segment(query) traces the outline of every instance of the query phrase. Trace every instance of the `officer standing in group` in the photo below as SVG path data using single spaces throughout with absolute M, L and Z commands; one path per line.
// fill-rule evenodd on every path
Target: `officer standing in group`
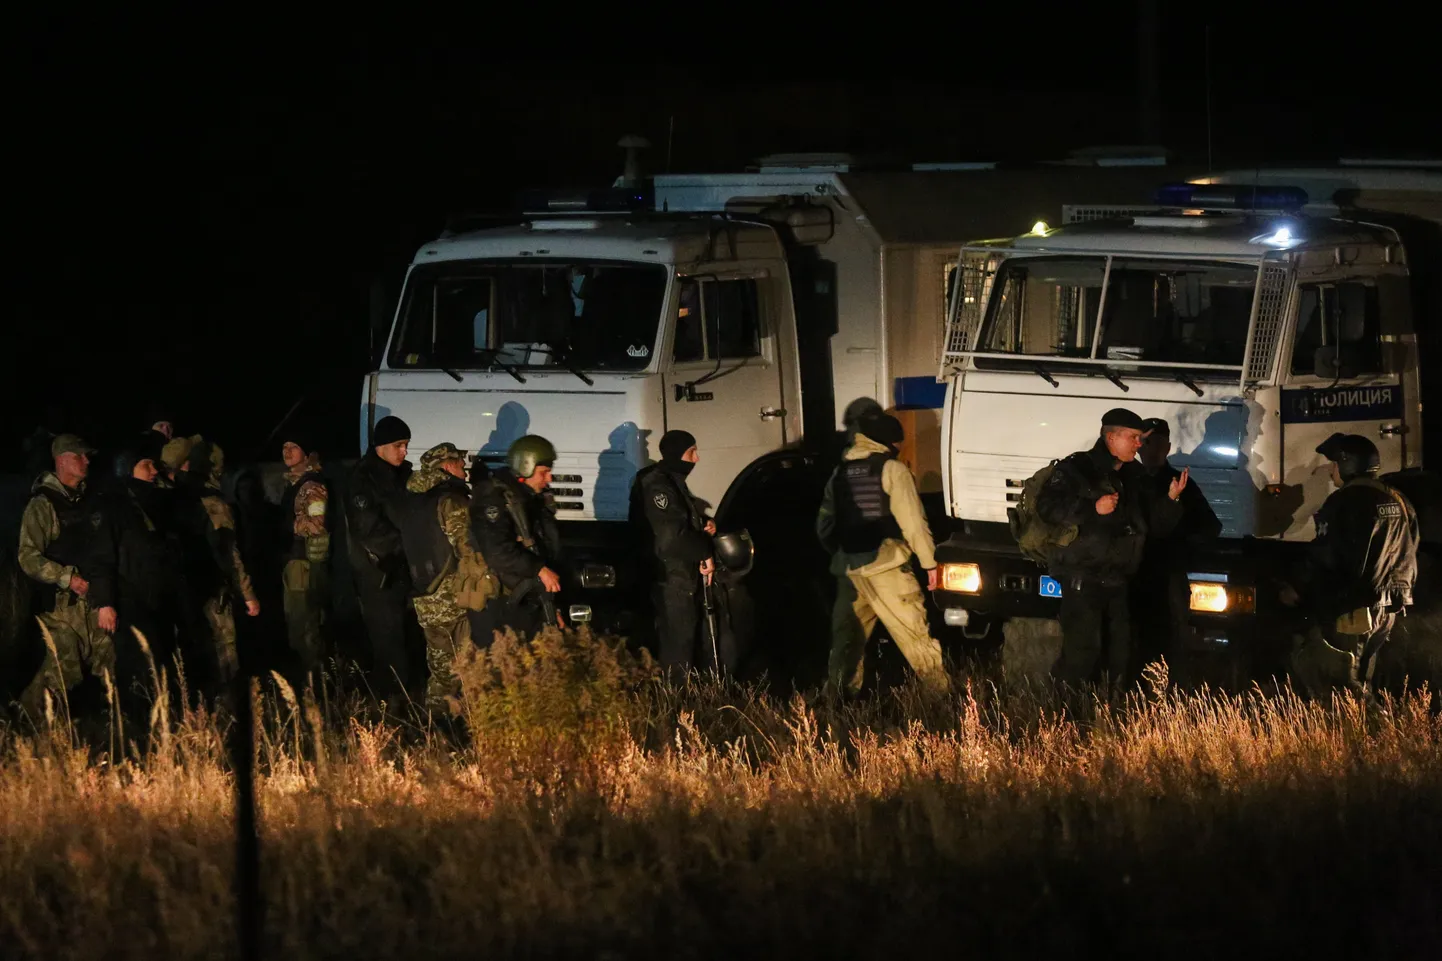
M 543 494 L 549 485 L 556 456 L 555 447 L 544 437 L 527 434 L 510 445 L 505 464 L 477 484 L 473 495 L 472 524 L 483 557 L 509 595 L 505 621 L 520 636 L 531 636 L 551 621 L 563 628 L 564 624 L 554 602 L 562 587 L 557 569 L 561 556 L 560 538 L 553 511 Z
M 711 538 L 716 532 L 715 522 L 707 518 L 686 484 L 686 477 L 700 460 L 695 437 L 687 431 L 675 430 L 665 433 L 658 444 L 662 460 L 643 469 L 636 475 L 631 503 L 631 523 L 640 529 L 643 542 L 648 541 L 654 558 L 654 598 L 659 664 L 674 676 L 683 677 L 692 668 L 701 617 L 701 580 L 713 578 L 715 571 Z M 718 637 L 702 642 L 701 662 L 718 670 L 722 667 L 712 661 L 710 642 L 721 643 Z
M 395 678 L 404 692 L 414 689 L 406 627 L 406 606 L 411 586 L 400 532 L 390 513 L 390 505 L 404 489 L 412 468 L 406 459 L 411 432 L 405 421 L 392 415 L 378 421 L 372 431 L 372 446 L 352 469 L 348 481 L 346 508 L 348 552 L 361 611 L 372 649 L 376 688 L 389 692 Z
M 129 715 L 143 718 L 152 688 L 151 667 L 173 671 L 172 661 L 184 626 L 188 597 L 183 549 L 176 523 L 174 493 L 156 486 L 162 450 L 157 438 L 142 436 L 135 446 L 118 454 L 115 465 L 117 480 L 101 498 L 104 520 L 97 543 L 96 568 L 88 599 L 98 608 L 114 607 L 119 614 L 115 641 L 117 670 L 116 685 Z M 134 633 L 142 634 L 150 651 L 148 659 Z
M 926 573 L 928 590 L 937 589 L 937 573 L 933 540 L 911 471 L 897 459 L 897 447 L 905 437 L 902 426 L 894 416 L 872 413 L 859 420 L 853 441 L 827 485 L 815 528 L 823 546 L 833 554 L 832 572 L 838 577 L 838 593 L 833 613 L 829 684 L 838 694 L 856 695 L 862 686 L 866 643 L 878 617 L 918 677 L 927 685 L 943 689 L 949 687 L 938 641 L 930 635 L 922 590 L 909 564 L 914 555 Z
M 319 453 L 303 431 L 292 428 L 284 436 L 282 459 L 287 469 L 284 478 L 287 486 L 281 500 L 281 536 L 286 548 L 282 569 L 283 605 L 289 642 L 304 672 L 314 669 L 324 656 L 324 629 L 330 597 L 329 582 L 330 538 L 328 519 L 329 489 L 322 475 Z
M 1313 621 L 1305 640 L 1294 656 L 1294 668 L 1304 686 L 1317 695 L 1330 686 L 1341 686 L 1368 696 L 1378 654 L 1388 639 L 1398 612 L 1411 605 L 1420 535 L 1416 510 L 1401 492 L 1379 480 L 1380 456 L 1376 446 L 1364 436 L 1335 433 L 1315 449 L 1330 462 L 1334 490 L 1315 516 L 1316 536 L 1290 584 L 1283 586 L 1280 599 L 1288 606 L 1300 605 Z
M 1186 468 L 1159 492 L 1135 457 L 1147 434 L 1147 424 L 1131 410 L 1115 408 L 1103 414 L 1100 436 L 1091 449 L 1077 452 L 1058 462 L 1035 504 L 1038 515 L 1051 526 L 1076 528 L 1075 538 L 1054 551 L 1049 568 L 1063 588 L 1059 619 L 1062 631 L 1062 649 L 1053 671 L 1058 680 L 1073 685 L 1092 682 L 1104 663 L 1109 682 L 1121 686 L 1127 677 L 1131 640 L 1128 584 L 1140 566 L 1147 537 L 1169 535 L 1183 515 L 1179 499 L 1189 482 Z
M 429 674 L 425 698 L 428 711 L 448 716 L 459 713 L 461 684 L 453 669 L 454 658 L 473 641 L 471 612 L 486 610 L 489 601 L 500 593 L 499 585 L 475 547 L 471 528 L 470 491 L 465 479 L 467 454 L 452 444 L 445 443 L 434 446 L 421 457 L 421 467 L 407 481 L 407 495 L 399 498 L 394 509 L 416 593 L 414 604 L 417 620 L 425 636 Z
M 1180 645 L 1181 631 L 1189 604 L 1185 573 L 1192 554 L 1220 536 L 1222 525 L 1198 484 L 1187 482 L 1180 496 L 1181 518 L 1169 534 L 1149 536 L 1143 549 L 1142 561 L 1129 589 L 1134 644 L 1132 678 L 1142 666 L 1164 655 L 1175 677 L 1185 674 Z M 1144 419 L 1146 435 L 1137 457 L 1146 472 L 1153 501 L 1166 495 L 1172 482 L 1179 478 L 1182 472 L 1170 464 L 1171 436 L 1168 422 L 1160 417 Z
M 114 671 L 114 649 L 111 634 L 117 627 L 117 612 L 113 606 L 93 610 L 87 598 L 95 569 L 96 538 L 104 519 L 99 506 L 86 487 L 90 455 L 95 450 L 74 434 L 60 434 L 50 443 L 54 470 L 41 473 L 32 486 L 32 496 L 23 513 L 18 540 L 18 560 L 21 570 L 36 584 L 34 609 L 52 639 L 55 652 L 46 651 L 42 667 L 20 696 L 20 704 L 34 724 L 41 724 L 44 717 L 44 691 L 49 690 L 55 698 L 78 687 L 87 675 L 98 678 L 104 671 Z
M 234 607 L 238 598 L 244 605 L 248 617 L 258 617 L 261 606 L 240 554 L 233 513 L 221 494 L 224 458 L 221 446 L 198 435 L 171 439 L 162 450 L 162 460 L 177 485 L 179 521 L 188 532 L 187 570 L 194 579 L 196 595 L 200 598 L 203 626 L 197 621 L 188 633 L 198 645 L 191 653 L 201 658 L 201 688 L 217 693 L 238 673 L 239 665 Z

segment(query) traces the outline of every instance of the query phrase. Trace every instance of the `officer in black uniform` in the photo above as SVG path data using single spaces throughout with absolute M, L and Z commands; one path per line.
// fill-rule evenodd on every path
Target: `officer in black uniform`
M 173 656 L 186 621 L 186 607 L 199 608 L 201 600 L 188 596 L 184 549 L 175 513 L 175 492 L 157 487 L 161 446 L 154 437 L 142 437 L 137 445 L 119 454 L 114 462 L 117 479 L 101 496 L 103 523 L 97 532 L 90 599 L 97 609 L 112 607 L 118 612 L 118 626 L 115 632 L 117 686 L 125 709 L 133 717 L 144 717 L 153 685 L 149 663 L 135 635 L 136 630 L 145 637 L 155 667 L 174 674 Z
M 1190 556 L 1220 536 L 1222 526 L 1198 484 L 1189 482 L 1183 489 L 1179 501 L 1183 515 L 1169 534 L 1148 536 L 1143 550 L 1142 562 L 1129 587 L 1133 635 L 1132 679 L 1138 676 L 1141 666 L 1164 656 L 1173 675 L 1180 678 L 1186 673 L 1180 646 L 1181 632 L 1188 609 L 1188 592 L 1185 575 Z M 1166 496 L 1172 482 L 1179 478 L 1182 472 L 1169 463 L 1171 440 L 1168 421 L 1161 418 L 1148 418 L 1143 422 L 1147 432 L 1138 459 L 1146 472 L 1154 501 Z
M 713 661 L 709 639 L 700 644 L 702 655 L 696 659 L 702 611 L 702 579 L 715 576 L 711 536 L 716 533 L 715 522 L 707 518 L 686 484 L 686 478 L 699 460 L 696 438 L 687 431 L 675 430 L 667 432 L 658 443 L 662 461 L 638 471 L 632 490 L 630 518 L 653 556 L 653 602 L 655 607 L 659 662 L 669 673 L 683 677 L 698 659 L 703 665 L 720 669 Z
M 1037 514 L 1051 526 L 1076 529 L 1074 540 L 1054 550 L 1049 571 L 1063 584 L 1060 618 L 1063 637 L 1062 651 L 1052 671 L 1059 681 L 1074 685 L 1093 682 L 1103 665 L 1112 684 L 1122 684 L 1127 676 L 1131 636 L 1128 583 L 1138 571 L 1147 537 L 1169 535 L 1183 515 L 1179 500 L 1189 480 L 1185 469 L 1159 492 L 1135 457 L 1147 434 L 1147 424 L 1133 411 L 1116 407 L 1103 415 L 1101 434 L 1091 449 L 1075 453 L 1060 461 L 1037 498 Z
M 1337 487 L 1315 516 L 1316 536 L 1290 584 L 1283 586 L 1280 600 L 1289 606 L 1300 606 L 1313 620 L 1306 638 L 1294 655 L 1294 670 L 1302 684 L 1316 695 L 1332 685 L 1344 686 L 1358 694 L 1368 694 L 1378 653 L 1387 641 L 1398 612 L 1410 606 L 1417 573 L 1417 552 L 1421 534 L 1415 508 L 1401 492 L 1377 479 L 1381 458 L 1375 445 L 1364 436 L 1335 433 L 1315 449 L 1331 463 L 1332 481 Z
M 557 572 L 561 559 L 560 537 L 553 510 L 544 493 L 549 486 L 557 451 L 546 438 L 528 434 L 514 441 L 508 450 L 506 464 L 485 477 L 476 476 L 472 497 L 471 524 L 482 556 L 507 593 L 507 603 L 498 628 L 509 626 L 521 637 L 533 635 L 549 622 L 564 626 L 556 605 L 562 582 Z
M 376 423 L 372 433 L 372 446 L 350 472 L 345 502 L 349 557 L 363 619 L 372 649 L 372 666 L 379 689 L 389 691 L 395 677 L 407 692 L 415 687 L 414 661 L 408 640 L 406 609 L 410 580 L 400 532 L 390 513 L 390 504 L 404 489 L 412 468 L 406 459 L 411 432 L 407 424 L 396 416 L 386 416 Z

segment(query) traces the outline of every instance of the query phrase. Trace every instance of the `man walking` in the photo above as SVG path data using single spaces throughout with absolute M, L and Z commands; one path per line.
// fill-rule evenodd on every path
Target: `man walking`
M 912 475 L 897 458 L 897 447 L 904 438 L 902 425 L 891 415 L 871 413 L 859 419 L 853 441 L 827 485 L 815 528 L 824 547 L 833 554 L 832 571 L 838 578 L 838 592 L 833 614 L 828 684 L 838 693 L 855 696 L 862 687 L 865 649 L 870 634 L 879 618 L 921 682 L 933 688 L 948 689 L 939 642 L 930 635 L 922 588 L 909 565 L 914 555 L 926 573 L 928 590 L 938 587 L 933 541 Z

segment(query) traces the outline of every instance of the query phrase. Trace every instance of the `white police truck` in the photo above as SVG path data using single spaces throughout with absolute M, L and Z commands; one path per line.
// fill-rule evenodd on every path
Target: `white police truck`
M 1188 560 L 1184 648 L 1199 652 L 1229 651 L 1233 676 L 1270 670 L 1277 652 L 1266 647 L 1285 618 L 1272 589 L 1299 545 L 1314 537 L 1312 517 L 1329 492 L 1328 472 L 1315 447 L 1334 431 L 1371 437 L 1381 452 L 1383 473 L 1406 485 L 1421 477 L 1423 396 L 1439 386 L 1422 379 L 1418 351 L 1440 319 L 1435 293 L 1442 172 L 1351 168 L 1223 175 L 1162 188 L 1153 207 L 1069 207 L 1055 230 L 1042 223 L 1016 239 L 972 244 L 961 249 L 960 283 L 952 300 L 941 377 L 948 383 L 942 426 L 946 504 L 961 530 L 938 549 L 945 619 L 975 639 L 998 641 L 1007 622 L 1055 618 L 1063 585 L 1019 554 L 1007 522 L 1027 478 L 1051 461 L 1094 444 L 1104 410 L 1121 407 L 1170 422 L 1173 465 L 1188 468 L 1223 524 L 1216 546 Z

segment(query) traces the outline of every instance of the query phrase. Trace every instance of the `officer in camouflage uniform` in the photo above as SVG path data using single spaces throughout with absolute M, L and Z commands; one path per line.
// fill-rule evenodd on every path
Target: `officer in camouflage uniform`
M 163 447 L 162 460 L 173 479 L 183 502 L 178 506 L 189 535 L 188 571 L 196 580 L 202 602 L 203 625 L 198 623 L 190 630 L 192 643 L 202 643 L 191 655 L 201 660 L 202 686 L 217 688 L 233 678 L 239 669 L 233 604 L 237 595 L 244 601 L 248 616 L 256 617 L 261 607 L 239 553 L 233 514 L 220 493 L 224 454 L 219 446 L 196 435 L 172 440 Z
M 21 695 L 20 704 L 34 722 L 43 717 L 44 692 L 48 689 L 56 695 L 76 688 L 86 676 L 114 670 L 114 647 L 110 633 L 116 628 L 117 612 L 112 606 L 93 612 L 86 600 L 94 567 L 94 543 L 103 518 L 98 504 L 88 495 L 85 482 L 92 448 L 73 434 L 59 434 L 50 445 L 55 470 L 42 473 L 32 487 L 32 497 L 23 514 L 19 535 L 18 560 L 20 568 L 35 584 L 35 609 L 55 644 L 55 657 L 46 652 L 43 666 Z
M 545 493 L 549 485 L 557 452 L 549 440 L 538 435 L 526 435 L 510 444 L 506 463 L 475 485 L 472 511 L 476 540 L 489 568 L 493 571 L 508 595 L 503 624 L 525 638 L 552 624 L 564 628 L 564 620 L 555 607 L 562 585 L 558 571 L 562 558 L 562 548 L 554 511 Z
M 287 487 L 281 501 L 282 534 L 287 548 L 282 575 L 283 601 L 289 643 L 299 659 L 303 670 L 309 671 L 318 665 L 324 654 L 323 631 L 329 599 L 328 565 L 330 554 L 330 538 L 327 520 L 329 491 L 322 475 L 319 455 L 307 438 L 292 429 L 282 447 L 282 458 L 287 470 L 284 476 Z
M 430 449 L 420 458 L 421 467 L 406 480 L 406 493 L 393 504 L 415 590 L 414 608 L 425 639 L 429 677 L 426 688 L 426 707 L 433 712 L 458 714 L 461 684 L 453 669 L 454 657 L 472 641 L 470 612 L 486 608 L 488 601 L 499 593 L 500 586 L 475 548 L 470 527 L 470 492 L 465 480 L 465 452 L 446 442 Z

